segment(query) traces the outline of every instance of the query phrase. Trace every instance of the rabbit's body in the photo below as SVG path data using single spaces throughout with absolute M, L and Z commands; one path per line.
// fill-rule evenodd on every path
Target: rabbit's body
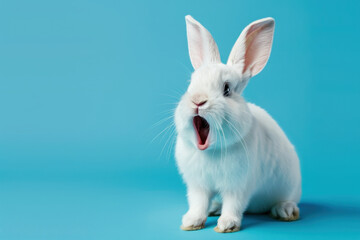
M 187 24 L 190 58 L 195 71 L 192 75 L 190 85 L 178 105 L 175 112 L 175 121 L 177 133 L 177 138 L 175 155 L 179 169 L 187 186 L 189 210 L 183 217 L 182 230 L 195 230 L 203 228 L 208 214 L 221 214 L 215 230 L 219 232 L 239 231 L 243 212 L 260 213 L 270 211 L 273 216 L 282 220 L 289 221 L 296 220 L 299 216 L 299 210 L 297 206 L 301 195 L 301 179 L 299 161 L 294 148 L 282 130 L 266 111 L 256 105 L 246 102 L 241 94 L 250 78 L 260 72 L 265 65 L 270 54 L 274 25 L 273 19 L 269 18 L 257 21 L 249 25 L 240 36 L 232 50 L 227 65 L 220 63 L 220 56 L 216 45 L 211 35 L 204 27 L 189 16 L 186 16 Z
M 182 174 L 184 179 L 187 184 L 199 185 L 215 194 L 228 190 L 239 189 L 246 192 L 247 212 L 252 213 L 263 213 L 269 211 L 277 202 L 287 201 L 298 202 L 301 195 L 301 179 L 299 161 L 296 152 L 284 133 L 278 125 L 265 110 L 253 104 L 247 103 L 248 108 L 253 117 L 251 126 L 246 136 L 243 137 L 243 141 L 236 143 L 226 150 L 221 148 L 207 151 L 199 151 L 193 144 L 189 143 L 180 136 L 178 137 L 176 147 L 176 158 L 179 169 Z M 217 197 L 215 201 L 220 200 Z

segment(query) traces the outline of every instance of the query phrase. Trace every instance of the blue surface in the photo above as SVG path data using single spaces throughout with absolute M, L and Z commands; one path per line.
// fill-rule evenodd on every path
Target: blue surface
M 360 237 L 360 199 L 359 178 L 360 114 L 359 110 L 360 94 L 359 68 L 360 40 L 359 15 L 360 3 L 356 1 L 229 1 L 225 2 L 213 1 L 135 1 L 126 3 L 122 1 L 2 1 L 0 6 L 0 240 L 53 239 L 304 239 L 355 239 Z M 276 28 L 272 54 L 265 70 L 253 79 L 245 91 L 246 98 L 264 108 L 278 121 L 298 150 L 301 161 L 303 180 L 303 194 L 300 221 L 288 223 L 274 221 L 266 216 L 245 216 L 242 231 L 232 234 L 221 235 L 212 230 L 216 223 L 216 218 L 209 218 L 206 229 L 196 232 L 184 232 L 179 229 L 182 214 L 186 212 L 185 188 L 177 172 L 173 157 L 171 128 L 156 137 L 171 121 L 171 110 L 187 86 L 192 69 L 188 56 L 184 17 L 189 13 L 210 30 L 218 44 L 224 62 L 242 29 L 253 20 L 270 16 L 276 19 Z

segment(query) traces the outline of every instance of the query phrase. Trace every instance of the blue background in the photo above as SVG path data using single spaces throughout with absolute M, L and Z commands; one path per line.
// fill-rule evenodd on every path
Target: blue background
M 1 1 L 0 6 L 0 236 L 1 240 L 20 239 L 183 239 L 308 239 L 353 239 L 360 236 L 360 192 L 359 185 L 360 103 L 359 56 L 360 50 L 359 1 L 200 1 L 74 1 Z M 182 214 L 187 210 L 184 185 L 178 174 L 173 157 L 173 136 L 171 127 L 157 137 L 155 136 L 172 123 L 171 113 L 181 95 L 186 89 L 192 69 L 188 55 L 184 17 L 189 13 L 211 31 L 218 44 L 224 63 L 241 30 L 252 21 L 270 16 L 277 20 L 272 54 L 266 68 L 251 81 L 245 92 L 246 99 L 264 108 L 278 121 L 298 150 L 301 161 L 303 179 L 302 220 L 290 223 L 278 222 L 266 216 L 245 216 L 241 232 L 223 235 L 213 232 L 217 218 L 210 218 L 204 230 L 193 232 L 184 232 L 179 229 Z

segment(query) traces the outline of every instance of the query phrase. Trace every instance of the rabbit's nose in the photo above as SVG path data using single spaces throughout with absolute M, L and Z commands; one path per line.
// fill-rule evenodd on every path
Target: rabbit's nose
M 203 105 L 207 102 L 207 100 L 203 100 L 199 102 L 197 102 L 193 101 L 194 104 L 199 107 Z
M 192 100 L 191 98 L 193 104 L 194 104 L 198 107 L 199 107 L 205 104 L 208 100 L 208 99 L 207 95 L 203 94 L 196 94 L 192 96 Z

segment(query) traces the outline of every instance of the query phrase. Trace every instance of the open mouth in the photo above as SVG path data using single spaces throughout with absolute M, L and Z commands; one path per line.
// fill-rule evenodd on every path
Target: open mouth
M 203 118 L 202 117 L 197 115 L 193 119 L 193 123 L 194 129 L 196 133 L 197 141 L 197 146 L 200 150 L 204 150 L 208 148 L 209 144 L 209 139 L 208 139 L 210 127 L 208 122 Z

